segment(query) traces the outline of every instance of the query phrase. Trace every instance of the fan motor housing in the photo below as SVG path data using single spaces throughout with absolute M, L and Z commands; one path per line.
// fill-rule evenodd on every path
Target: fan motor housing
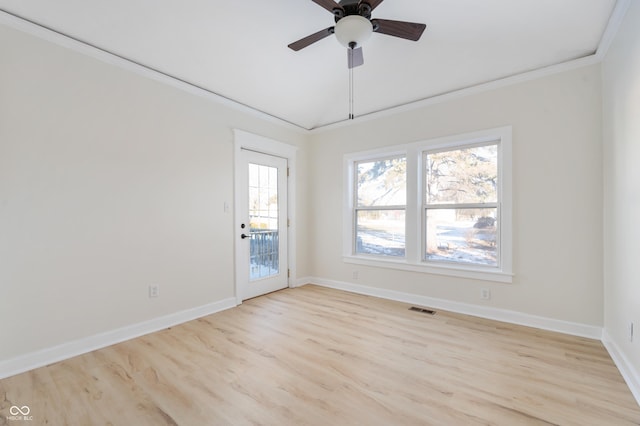
M 371 7 L 368 3 L 364 2 L 360 3 L 360 0 L 342 0 L 338 3 L 344 11 L 337 9 L 334 10 L 335 22 L 337 22 L 345 16 L 355 15 L 359 15 L 369 19 L 371 18 Z

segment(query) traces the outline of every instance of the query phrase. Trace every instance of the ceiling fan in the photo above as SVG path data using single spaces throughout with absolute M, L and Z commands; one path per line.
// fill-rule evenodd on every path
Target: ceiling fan
M 333 0 L 311 0 L 315 3 L 333 13 L 336 24 L 303 38 L 288 45 L 292 50 L 297 51 L 331 35 L 335 34 L 338 41 L 348 49 L 348 65 L 350 69 L 364 64 L 362 49 L 362 43 L 368 39 L 372 32 L 398 37 L 414 41 L 419 40 L 426 27 L 426 24 L 380 19 L 371 19 L 371 12 L 381 4 L 383 0 L 342 0 L 338 3 Z

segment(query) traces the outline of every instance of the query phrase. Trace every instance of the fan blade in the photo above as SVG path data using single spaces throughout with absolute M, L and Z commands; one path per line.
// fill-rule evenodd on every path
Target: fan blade
M 341 11 L 343 16 L 344 16 L 344 10 L 342 6 L 341 6 L 333 0 L 311 0 L 315 3 L 324 8 L 333 14 L 335 14 L 336 9 Z
M 288 45 L 288 47 L 295 51 L 298 51 L 324 38 L 325 38 L 334 33 L 334 27 L 329 27 L 303 38 Z
M 364 64 L 363 52 L 361 47 L 354 49 L 347 49 L 348 59 L 348 69 L 354 68 L 360 66 Z
M 383 0 L 360 0 L 360 3 L 358 4 L 366 3 L 370 6 L 371 10 L 372 11 L 381 4 Z
M 380 19 L 372 19 L 371 21 L 373 25 L 374 31 L 379 33 L 402 38 L 414 41 L 418 41 L 426 27 L 426 24 Z

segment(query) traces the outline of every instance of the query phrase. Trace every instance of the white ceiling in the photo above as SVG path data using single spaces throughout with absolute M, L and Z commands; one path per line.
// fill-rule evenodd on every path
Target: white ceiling
M 0 0 L 0 9 L 251 107 L 304 128 L 310 129 L 345 120 L 348 116 L 348 69 L 345 49 L 331 36 L 296 53 L 288 48 L 287 44 L 334 24 L 332 15 L 310 0 L 182 0 L 178 2 L 165 0 Z M 374 33 L 364 47 L 365 65 L 354 69 L 356 116 L 379 111 L 468 87 L 594 54 L 597 49 L 617 0 L 385 0 L 373 13 L 373 17 L 426 23 L 427 28 L 420 41 L 414 42 Z

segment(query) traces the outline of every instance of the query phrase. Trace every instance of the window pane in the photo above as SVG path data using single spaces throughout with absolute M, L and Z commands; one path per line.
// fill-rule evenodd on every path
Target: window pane
M 263 165 L 249 164 L 249 189 L 250 247 L 250 281 L 268 277 L 279 273 L 279 242 L 277 168 Z
M 366 206 L 404 206 L 406 203 L 406 157 L 368 162 L 363 162 L 357 163 L 357 206 L 361 207 Z
M 368 210 L 357 212 L 356 235 L 356 253 L 361 254 L 367 254 L 405 257 L 405 210 Z
M 447 261 L 494 266 L 498 266 L 497 261 L 497 208 L 491 208 L 476 209 L 426 209 L 426 260 Z
M 498 174 L 497 157 L 497 144 L 485 146 L 468 148 L 443 152 L 430 153 L 425 156 L 427 204 L 485 203 L 497 202 L 497 178 Z

